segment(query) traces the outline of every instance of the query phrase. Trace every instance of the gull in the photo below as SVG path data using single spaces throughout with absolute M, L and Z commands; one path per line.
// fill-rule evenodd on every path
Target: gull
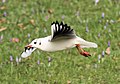
M 24 52 L 22 52 L 21 57 L 24 58 L 25 58 L 31 55 L 34 50 L 39 49 L 43 51 L 51 52 L 63 50 L 71 48 L 75 48 L 73 47 L 77 48 L 78 51 L 81 55 L 86 57 L 91 56 L 89 52 L 87 52 L 84 50 L 82 49 L 85 48 L 97 48 L 97 44 L 92 42 L 89 42 L 81 38 L 76 35 L 74 30 L 69 26 L 68 25 L 63 23 L 64 22 L 59 23 L 57 20 L 55 23 L 54 21 L 51 25 L 51 35 L 43 38 L 38 38 L 33 40 L 30 44 L 26 46 Z

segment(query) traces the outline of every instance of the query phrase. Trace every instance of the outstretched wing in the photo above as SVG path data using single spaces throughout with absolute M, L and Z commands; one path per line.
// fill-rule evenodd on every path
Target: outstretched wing
M 37 49 L 33 47 L 29 48 L 25 47 L 25 51 L 23 52 L 22 52 L 21 56 L 22 58 L 26 58 L 31 55 L 34 50 L 35 50 Z
M 59 41 L 57 40 L 67 39 L 71 39 L 76 37 L 74 30 L 70 28 L 71 27 L 66 24 L 63 24 L 63 22 L 59 23 L 58 22 L 57 20 L 55 23 L 54 21 L 51 25 L 51 33 L 52 33 L 51 37 L 51 41 L 57 41 L 55 40 Z

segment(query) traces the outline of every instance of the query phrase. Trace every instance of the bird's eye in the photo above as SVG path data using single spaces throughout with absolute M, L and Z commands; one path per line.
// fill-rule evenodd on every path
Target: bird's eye
M 35 45 L 37 42 L 34 42 Z
M 38 44 L 41 45 L 41 42 Z

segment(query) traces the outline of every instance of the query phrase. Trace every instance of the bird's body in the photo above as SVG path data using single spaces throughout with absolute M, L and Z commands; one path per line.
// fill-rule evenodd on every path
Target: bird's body
M 39 48 L 44 51 L 51 52 L 62 50 L 75 47 L 74 43 L 75 39 L 62 40 L 53 42 L 50 41 L 51 36 L 47 36 L 49 37 L 42 38 L 42 41 L 40 37 L 41 42 L 41 44 L 44 43 L 42 46 L 44 46 Z M 38 40 L 39 40 L 39 39 L 38 38 Z
M 85 40 L 77 36 L 74 38 L 70 39 L 66 39 L 60 40 L 53 42 L 50 41 L 51 36 L 46 36 L 48 37 L 40 38 L 37 40 L 41 40 L 41 44 L 44 43 L 44 44 L 40 46 L 42 47 L 37 47 L 40 49 L 44 51 L 51 52 L 62 50 L 76 47 L 76 44 L 80 44 L 81 46 L 81 48 L 97 47 L 98 46 L 94 43 L 85 41 Z
M 53 33 L 49 36 L 43 38 L 39 38 L 32 41 L 29 45 L 25 47 L 25 52 L 23 52 L 21 56 L 24 58 L 24 57 L 28 57 L 28 55 L 30 55 L 36 48 L 40 49 L 44 51 L 51 52 L 58 51 L 62 50 L 76 47 L 81 54 L 85 56 L 89 56 L 90 55 L 89 53 L 84 51 L 82 48 L 89 48 L 91 47 L 96 48 L 97 46 L 97 44 L 92 42 L 85 41 L 85 40 L 79 37 L 75 34 L 74 30 L 70 28 L 71 27 L 66 25 L 68 24 L 59 23 L 56 21 L 57 22 L 53 22 L 51 25 L 51 33 Z M 80 52 L 81 51 L 83 52 Z

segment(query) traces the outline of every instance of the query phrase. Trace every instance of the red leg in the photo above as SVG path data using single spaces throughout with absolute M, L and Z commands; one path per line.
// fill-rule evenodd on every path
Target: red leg
M 89 53 L 89 52 L 84 51 L 80 46 L 80 44 L 76 44 L 76 47 L 80 54 L 86 57 L 91 56 Z

